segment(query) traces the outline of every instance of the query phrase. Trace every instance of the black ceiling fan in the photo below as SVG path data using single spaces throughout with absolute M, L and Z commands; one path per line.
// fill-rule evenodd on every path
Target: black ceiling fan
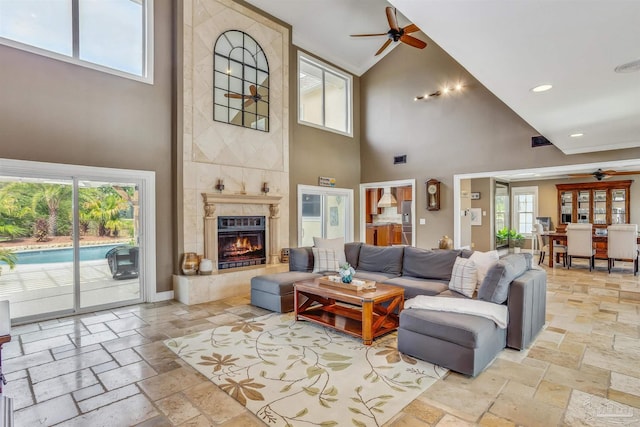
M 402 28 L 398 26 L 396 9 L 392 7 L 386 7 L 386 16 L 390 28 L 386 33 L 366 34 L 359 34 L 351 35 L 351 37 L 387 36 L 388 39 L 375 54 L 376 56 L 383 52 L 388 47 L 391 42 L 397 42 L 399 41 L 411 46 L 421 49 L 427 46 L 427 43 L 408 34 L 421 30 L 414 24 L 410 24 Z
M 613 176 L 634 175 L 640 174 L 640 171 L 627 171 L 603 170 L 599 168 L 599 169 L 593 172 L 589 173 L 577 173 L 569 174 L 570 177 L 575 178 L 584 178 L 593 177 L 597 179 L 595 180 L 602 181 L 603 179 L 607 179 Z

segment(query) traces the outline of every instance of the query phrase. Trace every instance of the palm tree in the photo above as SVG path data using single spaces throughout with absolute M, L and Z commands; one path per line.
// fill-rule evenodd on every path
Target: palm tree
M 117 193 L 112 193 L 105 195 L 95 195 L 87 200 L 82 207 L 87 218 L 95 221 L 98 227 L 98 235 L 103 236 L 108 235 L 111 231 L 115 234 L 123 227 L 123 223 L 120 217 L 120 212 L 128 208 L 130 204 Z
M 12 269 L 14 268 L 17 261 L 16 257 L 11 251 L 4 249 L 0 249 L 0 262 L 4 262 L 4 263 L 8 264 L 9 268 Z M 0 265 L 0 272 L 2 271 L 2 267 Z
M 50 236 L 55 236 L 57 233 L 57 225 L 60 208 L 63 201 L 70 198 L 70 187 L 65 185 L 53 184 L 36 184 L 37 191 L 33 194 L 32 207 L 35 212 L 39 203 L 44 202 L 48 210 L 48 231 Z

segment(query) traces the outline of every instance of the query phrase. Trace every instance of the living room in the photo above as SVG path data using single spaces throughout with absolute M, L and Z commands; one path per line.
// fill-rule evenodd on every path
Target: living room
M 75 406 L 102 387 L 88 380 L 77 387 L 63 386 L 61 394 L 45 392 L 34 396 L 30 369 L 59 358 L 47 350 L 30 357 L 20 340 L 4 345 L 3 367 L 10 367 L 6 389 L 25 396 L 14 403 L 23 420 L 38 422 L 38 413 L 64 408 L 56 422 L 78 417 L 77 423 L 104 418 L 105 413 L 143 413 L 134 421 L 178 424 L 196 419 L 203 425 L 214 422 L 229 425 L 261 425 L 252 415 L 179 361 L 161 345 L 160 337 L 177 337 L 203 329 L 207 323 L 263 314 L 250 308 L 245 295 L 200 307 L 156 302 L 173 299 L 173 277 L 179 275 L 182 253 L 194 250 L 202 254 L 204 209 L 199 189 L 214 194 L 218 178 L 224 178 L 225 193 L 260 193 L 263 181 L 268 181 L 271 195 L 281 195 L 279 247 L 298 246 L 297 185 L 317 185 L 319 176 L 335 177 L 337 187 L 355 190 L 354 217 L 359 219 L 358 188 L 361 183 L 415 179 L 417 216 L 426 220 L 424 225 L 415 220 L 416 247 L 432 248 L 444 234 L 455 236 L 454 175 L 625 160 L 640 158 L 640 148 L 569 155 L 553 146 L 531 148 L 531 137 L 538 133 L 423 33 L 416 36 L 429 42 L 423 51 L 399 45 L 361 76 L 353 75 L 353 138 L 298 124 L 296 107 L 297 47 L 291 43 L 291 28 L 242 2 L 210 1 L 214 8 L 241 10 L 264 25 L 281 27 L 282 52 L 289 59 L 281 77 L 283 92 L 288 85 L 287 105 L 271 113 L 289 125 L 279 136 L 282 143 L 281 164 L 256 174 L 236 175 L 237 164 L 221 164 L 212 152 L 206 161 L 187 163 L 194 155 L 183 136 L 188 133 L 181 101 L 185 92 L 184 65 L 190 54 L 184 50 L 185 15 L 194 14 L 195 2 L 154 2 L 154 69 L 152 86 L 1 45 L 2 66 L 0 82 L 3 99 L 0 126 L 3 130 L 0 158 L 7 159 L 155 172 L 155 259 L 146 266 L 154 270 L 155 283 L 146 305 L 16 327 L 15 334 L 36 332 L 55 325 L 69 328 L 62 336 L 73 335 L 76 321 L 80 336 L 102 333 L 116 340 L 105 348 L 91 348 L 97 364 L 86 365 L 114 372 L 104 402 Z M 448 406 L 437 399 L 415 401 L 398 422 L 491 422 L 497 418 L 520 424 L 528 423 L 507 410 L 509 402 L 501 400 L 492 413 L 489 408 L 502 395 L 530 396 L 539 391 L 542 398 L 520 410 L 530 416 L 556 398 L 563 403 L 551 405 L 553 415 L 566 409 L 572 388 L 588 392 L 567 379 L 562 385 L 550 382 L 546 373 L 594 381 L 594 395 L 638 407 L 637 375 L 621 369 L 613 378 L 598 362 L 570 372 L 546 365 L 544 359 L 578 353 L 578 339 L 614 346 L 614 335 L 588 323 L 590 317 L 605 317 L 612 329 L 620 331 L 619 346 L 636 347 L 622 338 L 638 338 L 637 304 L 617 301 L 610 291 L 639 283 L 627 274 L 594 276 L 555 268 L 549 272 L 550 312 L 557 318 L 533 358 L 511 353 L 496 362 L 486 376 L 473 381 L 454 374 L 431 392 L 470 397 Z M 468 89 L 460 96 L 420 103 L 412 100 L 421 91 L 434 89 L 447 79 L 463 80 Z M 425 180 L 440 179 L 442 203 L 440 211 L 426 211 Z M 484 385 L 496 394 L 466 413 L 464 405 L 471 406 Z M 56 339 L 61 351 L 76 351 L 77 340 Z M 176 391 L 175 395 L 151 391 L 154 381 Z M 192 178 L 199 184 L 185 197 L 184 182 Z M 407 164 L 393 166 L 393 156 L 407 154 Z M 253 141 L 235 140 L 231 149 L 242 150 Z M 574 284 L 587 292 L 563 298 Z M 113 418 L 110 425 L 131 424 L 134 419 Z M 244 169 L 255 171 L 259 152 Z M 596 315 L 586 309 L 589 304 L 601 304 Z M 246 138 L 256 138 L 257 131 L 243 129 Z M 356 240 L 363 235 L 357 220 L 354 225 Z M 635 364 L 634 356 L 622 356 L 622 363 Z M 230 406 L 216 405 L 206 401 L 219 399 Z M 579 334 L 595 329 L 596 338 Z M 532 424 L 544 424 L 544 418 L 532 418 Z M 624 385 L 609 389 L 607 382 Z M 609 288 L 596 285 L 605 280 Z M 269 63 L 275 68 L 280 57 Z M 217 34 L 205 43 L 212 45 Z

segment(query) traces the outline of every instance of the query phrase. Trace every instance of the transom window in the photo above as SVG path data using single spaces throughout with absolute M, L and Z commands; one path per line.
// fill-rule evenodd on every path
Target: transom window
M 352 77 L 326 64 L 299 53 L 298 58 L 298 123 L 321 128 L 346 135 L 352 136 Z
M 41 55 L 118 75 L 152 83 L 152 44 L 153 0 L 0 0 L 0 43 Z

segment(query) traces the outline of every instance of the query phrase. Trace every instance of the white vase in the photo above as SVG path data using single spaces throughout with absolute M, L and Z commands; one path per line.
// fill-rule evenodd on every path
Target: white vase
M 209 275 L 212 273 L 213 269 L 213 264 L 211 260 L 209 259 L 202 259 L 199 265 L 199 269 L 200 275 Z

